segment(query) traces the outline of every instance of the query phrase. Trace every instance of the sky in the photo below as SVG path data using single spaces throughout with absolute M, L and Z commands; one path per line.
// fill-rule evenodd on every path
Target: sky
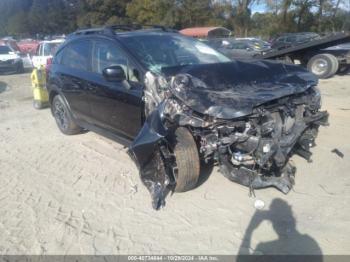
M 257 13 L 255 12 L 259 12 L 261 13 L 266 12 L 266 5 L 263 3 L 256 3 L 251 6 L 252 14 Z M 343 0 L 340 4 L 340 8 L 350 11 L 350 0 Z
M 262 3 L 258 4 L 260 3 L 256 3 L 252 5 L 251 8 L 252 14 L 257 13 L 255 12 L 259 12 L 261 13 L 266 11 L 266 7 L 265 4 Z

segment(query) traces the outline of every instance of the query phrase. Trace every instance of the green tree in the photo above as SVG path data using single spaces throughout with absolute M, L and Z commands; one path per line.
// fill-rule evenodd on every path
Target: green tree
M 156 24 L 170 26 L 175 26 L 177 21 L 176 20 L 176 7 L 173 0 L 132 0 L 127 6 L 126 11 L 127 15 L 131 18 L 132 21 L 141 24 Z
M 78 25 L 81 27 L 91 27 L 104 25 L 108 24 L 119 23 L 124 23 L 128 21 L 126 17 L 126 7 L 130 0 L 82 0 L 81 7 L 82 5 L 82 10 L 78 16 Z

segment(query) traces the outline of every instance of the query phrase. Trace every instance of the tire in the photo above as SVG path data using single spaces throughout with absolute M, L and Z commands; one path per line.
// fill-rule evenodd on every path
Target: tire
M 24 67 L 23 63 L 19 63 L 17 66 L 16 73 L 20 74 L 24 73 Z
M 177 170 L 175 192 L 185 192 L 190 190 L 196 187 L 200 173 L 200 162 L 197 145 L 192 135 L 189 130 L 183 127 L 179 127 L 175 132 L 174 136 L 175 140 L 174 153 L 176 158 Z
M 73 135 L 78 134 L 82 132 L 82 128 L 81 128 L 76 124 L 75 123 L 70 112 L 63 99 L 60 95 L 56 95 L 52 100 L 51 109 L 57 125 L 61 132 L 66 135 Z
M 330 77 L 334 75 L 337 72 L 339 65 L 337 58 L 333 55 L 329 54 L 319 54 L 314 56 L 308 61 L 307 65 L 307 69 L 321 79 L 325 79 Z
M 332 74 L 333 72 L 332 76 L 337 73 L 337 72 L 339 68 L 339 63 L 337 59 L 334 55 L 329 54 L 330 58 L 333 59 L 333 63 L 332 65 L 333 67 Z

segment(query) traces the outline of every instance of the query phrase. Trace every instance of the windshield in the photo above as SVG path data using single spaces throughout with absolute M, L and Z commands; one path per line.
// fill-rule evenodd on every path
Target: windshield
M 57 49 L 60 44 L 61 43 L 46 43 L 45 45 L 44 43 L 43 51 L 43 55 L 45 56 L 49 56 L 54 55 Z
M 0 54 L 9 54 L 10 52 L 14 52 L 7 46 L 0 46 Z
M 154 72 L 159 72 L 162 68 L 182 65 L 199 64 L 204 64 L 224 62 L 229 62 L 230 59 L 203 43 L 194 39 L 175 34 L 158 34 L 160 35 L 151 34 L 149 35 L 140 35 L 121 37 L 120 39 L 141 62 L 145 66 L 150 70 Z

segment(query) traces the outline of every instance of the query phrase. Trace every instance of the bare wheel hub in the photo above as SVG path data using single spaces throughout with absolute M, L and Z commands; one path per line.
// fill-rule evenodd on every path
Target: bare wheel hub
M 328 63 L 325 59 L 321 58 L 319 58 L 315 60 L 311 68 L 313 73 L 317 75 L 321 75 L 326 72 L 328 67 Z

